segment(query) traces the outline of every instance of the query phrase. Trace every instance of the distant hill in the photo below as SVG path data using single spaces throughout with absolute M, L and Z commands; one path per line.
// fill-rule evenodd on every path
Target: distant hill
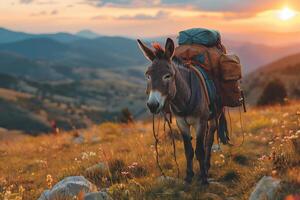
M 55 40 L 61 42 L 71 42 L 79 39 L 82 37 L 67 33 L 60 32 L 62 33 L 44 34 L 33 34 L 21 32 L 13 31 L 3 28 L 0 27 L 0 44 L 2 43 L 6 43 L 17 42 L 23 40 L 37 38 L 47 38 Z
M 300 98 L 300 53 L 285 57 L 269 64 L 261 67 L 247 76 L 246 76 L 244 82 L 243 80 L 244 85 L 244 89 L 245 89 L 248 102 L 252 104 L 255 104 L 260 96 L 266 84 L 271 80 L 277 78 L 281 80 L 285 85 L 288 92 L 288 97 L 293 99 L 294 98 Z
M 76 35 L 81 37 L 84 38 L 90 39 L 94 39 L 98 37 L 100 37 L 100 35 L 92 31 L 88 30 L 82 30 L 78 32 L 77 31 Z
M 0 51 L 5 52 L 9 52 L 23 56 L 31 59 L 66 65 L 74 67 L 93 67 L 102 68 L 134 66 L 144 64 L 146 61 L 137 46 L 136 41 L 130 39 L 119 37 L 102 37 L 94 39 L 81 39 L 68 43 L 64 43 L 48 38 L 32 38 L 10 43 L 0 44 Z
M 225 46 L 226 46 L 228 51 L 237 54 L 240 58 L 243 65 L 243 73 L 246 74 L 250 73 L 254 71 L 260 67 L 265 65 L 278 59 L 282 58 L 286 56 L 300 52 L 300 45 L 292 44 L 294 45 L 278 46 L 270 46 L 261 44 L 249 43 L 240 42 L 234 41 L 229 41 L 225 39 L 224 42 Z

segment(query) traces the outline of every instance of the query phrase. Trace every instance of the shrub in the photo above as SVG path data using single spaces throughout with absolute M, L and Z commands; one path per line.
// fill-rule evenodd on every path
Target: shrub
M 265 105 L 280 104 L 284 104 L 287 97 L 287 92 L 285 87 L 283 83 L 278 79 L 274 79 L 274 80 L 269 82 L 264 89 L 262 94 L 259 99 L 257 103 L 257 105 Z
M 128 108 L 123 108 L 125 109 L 122 109 L 120 118 L 120 122 L 125 123 L 132 123 L 133 121 L 133 117 L 131 113 Z

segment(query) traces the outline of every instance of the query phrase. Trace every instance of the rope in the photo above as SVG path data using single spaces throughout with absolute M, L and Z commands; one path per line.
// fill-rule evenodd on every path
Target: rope
M 237 145 L 229 143 L 231 146 L 239 148 L 240 147 L 244 144 L 245 138 L 245 133 L 243 125 L 241 110 L 241 105 L 239 108 L 239 115 L 240 125 L 242 133 L 242 140 L 241 144 Z M 231 118 L 230 113 L 228 108 L 228 114 L 230 121 L 230 126 L 231 132 L 232 130 Z
M 245 132 L 243 126 L 242 116 L 241 111 L 241 107 L 239 107 L 239 111 L 240 121 L 240 125 L 243 137 L 242 142 L 239 147 L 243 145 L 244 144 L 245 136 Z
M 177 161 L 177 157 L 176 148 L 175 136 L 169 120 L 168 119 L 165 113 L 164 112 L 164 117 L 166 122 L 167 122 L 169 129 L 171 133 L 172 141 L 173 151 L 173 155 L 174 161 L 176 165 L 177 169 L 177 178 L 179 178 L 180 174 L 179 165 Z
M 153 113 L 152 121 L 153 127 L 152 125 L 154 140 L 155 138 L 155 143 L 156 159 L 156 163 L 162 175 L 162 176 L 166 177 L 165 173 L 164 173 L 159 161 L 159 157 L 158 146 L 159 141 L 158 139 L 158 135 L 156 135 L 155 128 L 155 116 Z

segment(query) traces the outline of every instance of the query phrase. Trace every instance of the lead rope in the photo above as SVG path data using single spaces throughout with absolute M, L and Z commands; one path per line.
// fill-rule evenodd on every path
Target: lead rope
M 159 139 L 158 141 L 158 136 L 155 131 L 155 116 L 153 113 L 152 121 L 153 127 L 152 125 L 153 135 L 155 140 L 155 144 L 156 158 L 156 163 L 162 175 L 162 176 L 166 177 L 165 173 L 164 173 L 159 161 L 159 156 L 158 147 Z
M 243 123 L 241 111 L 241 107 L 239 107 L 239 116 L 240 126 L 242 134 L 242 140 L 241 144 L 237 145 L 233 144 L 230 143 L 231 146 L 239 148 L 240 147 L 244 144 L 245 138 L 245 133 Z M 232 121 L 229 109 L 227 109 L 228 117 L 229 115 L 230 125 L 230 130 L 232 134 Z
M 176 147 L 175 136 L 173 130 L 171 126 L 171 122 L 169 120 L 166 115 L 166 113 L 162 114 L 164 115 L 165 122 L 167 122 L 169 129 L 171 133 L 172 141 L 173 151 L 173 155 L 174 161 L 176 165 L 177 169 L 177 178 L 179 178 L 180 174 L 179 163 L 178 165 L 177 158 Z M 171 118 L 170 119 L 171 121 Z
M 241 111 L 241 107 L 239 107 L 239 111 L 240 121 L 240 125 L 242 133 L 243 138 L 242 139 L 242 143 L 238 146 L 241 147 L 244 143 L 245 137 L 245 133 L 243 125 L 242 116 Z

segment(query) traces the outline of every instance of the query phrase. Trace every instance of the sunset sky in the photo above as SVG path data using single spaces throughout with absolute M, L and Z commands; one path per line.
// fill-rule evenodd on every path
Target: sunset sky
M 83 29 L 89 29 L 101 34 L 110 35 L 120 35 L 134 37 L 140 36 L 145 37 L 151 37 L 174 34 L 183 29 L 194 27 L 207 27 L 217 29 L 226 33 L 240 34 L 245 33 L 249 34 L 260 32 L 296 32 L 300 31 L 300 0 L 197 0 L 143 0 L 38 0 L 0 0 L 0 26 L 15 30 L 38 33 L 63 31 L 72 32 L 76 32 Z

